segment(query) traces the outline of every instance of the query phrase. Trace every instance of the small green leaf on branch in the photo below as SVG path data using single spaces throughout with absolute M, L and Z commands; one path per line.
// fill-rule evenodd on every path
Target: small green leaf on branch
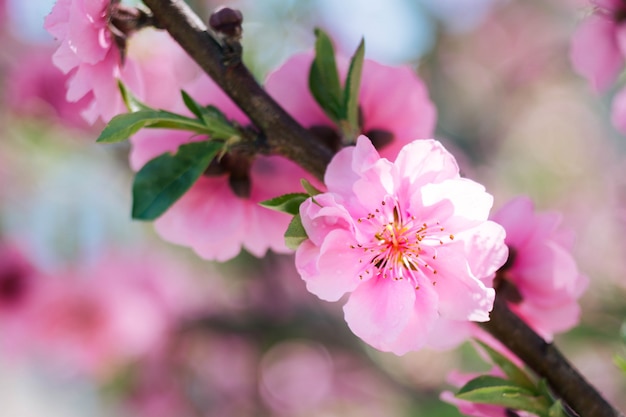
M 184 91 L 181 91 L 183 100 L 188 109 L 206 126 L 206 132 L 212 139 L 227 140 L 239 135 L 240 133 L 224 115 L 220 110 L 213 106 L 203 106 L 194 100 L 189 94 Z
M 516 385 L 510 381 L 497 377 L 489 375 L 482 375 L 470 381 L 464 386 L 459 391 L 456 395 L 457 398 L 471 402 L 501 406 L 509 409 L 527 411 L 542 416 L 546 416 L 550 405 L 547 399 L 541 396 L 537 396 L 531 391 L 523 387 Z
M 301 184 L 309 196 L 313 197 L 314 196 L 323 193 L 315 187 L 307 180 L 303 178 L 303 179 L 300 180 Z
M 513 383 L 521 387 L 523 387 L 533 392 L 536 392 L 536 385 L 524 371 L 503 355 L 484 343 L 476 339 L 477 344 L 487 353 L 495 365 L 497 365 Z
M 342 118 L 347 121 L 347 126 L 348 132 L 342 132 L 354 141 L 360 132 L 359 113 L 359 90 L 363 66 L 365 49 L 364 44 L 364 39 L 362 39 L 351 60 L 343 93 Z
M 176 154 L 165 153 L 148 162 L 135 176 L 132 192 L 133 197 L 132 218 L 142 220 L 154 220 L 162 214 L 184 194 L 196 181 L 209 165 L 223 146 L 220 142 L 203 141 L 190 143 L 180 146 Z
M 301 218 L 299 214 L 296 214 L 290 223 L 285 234 L 285 243 L 287 247 L 293 250 L 296 250 L 302 242 L 309 238 L 302 224 Z
M 118 79 L 118 87 L 120 91 L 123 101 L 129 112 L 134 112 L 142 110 L 155 110 L 139 100 L 138 98 L 134 96 L 130 90 Z
M 331 40 L 325 32 L 316 27 L 315 32 L 316 37 L 315 52 L 315 58 L 311 66 L 309 74 L 309 87 L 315 99 L 324 111 L 333 121 L 337 122 L 341 120 L 342 116 L 342 92 L 335 57 L 334 49 Z
M 552 404 L 548 411 L 548 417 L 567 417 L 567 416 L 563 408 L 562 404 L 560 400 L 558 400 Z
M 260 202 L 259 204 L 264 207 L 274 210 L 286 213 L 293 215 L 297 215 L 299 212 L 299 208 L 302 202 L 309 198 L 309 195 L 304 193 L 291 193 L 283 195 L 267 200 Z
M 198 119 L 202 119 L 202 109 L 201 111 L 202 106 L 193 99 L 186 91 L 182 90 L 181 89 L 181 93 L 183 101 L 185 105 Z
M 113 143 L 125 140 L 144 127 L 155 128 L 162 128 L 184 130 L 200 133 L 206 133 L 206 126 L 198 120 L 162 110 L 140 110 L 135 112 L 117 115 L 110 121 L 101 133 L 97 141 L 101 143 Z

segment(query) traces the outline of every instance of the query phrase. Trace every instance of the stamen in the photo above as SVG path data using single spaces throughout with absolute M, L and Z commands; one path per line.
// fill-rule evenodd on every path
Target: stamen
M 355 245 L 364 250 L 364 254 L 371 254 L 365 260 L 377 270 L 373 272 L 383 278 L 391 278 L 395 281 L 409 279 L 419 290 L 418 273 L 430 277 L 437 274 L 437 270 L 426 261 L 427 258 L 437 262 L 438 256 L 436 246 L 443 245 L 455 238 L 452 234 L 444 235 L 445 227 L 441 226 L 439 221 L 416 223 L 417 217 L 413 214 L 403 210 L 401 205 L 396 200 L 388 210 L 385 202 L 391 198 L 386 196 L 379 206 L 362 218 L 358 219 L 359 223 L 367 222 L 367 227 L 373 227 L 372 240 L 368 243 Z M 358 278 L 363 279 L 363 275 L 371 273 L 367 270 Z M 363 259 L 359 259 L 359 263 L 364 263 Z M 352 244 L 351 249 L 356 247 Z

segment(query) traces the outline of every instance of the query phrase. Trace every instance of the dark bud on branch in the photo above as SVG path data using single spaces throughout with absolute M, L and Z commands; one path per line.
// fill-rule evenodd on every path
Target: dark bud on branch
M 243 18 L 242 13 L 238 10 L 225 7 L 220 7 L 213 12 L 209 19 L 209 26 L 218 34 L 225 38 L 235 41 L 239 41 L 242 34 L 242 26 Z
M 226 7 L 222 7 L 215 10 L 209 18 L 209 25 L 215 33 L 218 39 L 222 44 L 224 55 L 223 63 L 227 66 L 233 66 L 241 63 L 242 47 L 240 41 L 242 34 L 242 27 L 243 17 L 240 11 Z

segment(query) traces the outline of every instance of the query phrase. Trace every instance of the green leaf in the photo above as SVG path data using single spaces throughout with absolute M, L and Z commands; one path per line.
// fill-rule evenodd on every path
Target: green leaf
M 274 210 L 290 214 L 295 215 L 299 213 L 299 208 L 302 202 L 309 198 L 309 195 L 304 193 L 290 193 L 258 203 L 262 206 Z
M 493 363 L 497 365 L 513 383 L 536 393 L 536 386 L 535 384 L 526 373 L 515 364 L 503 355 L 484 343 L 476 339 L 477 344 L 486 352 L 493 362 Z
M 223 139 L 225 140 L 235 136 L 239 136 L 239 132 L 224 115 L 220 110 L 213 106 L 202 106 L 192 98 L 189 94 L 184 91 L 181 91 L 183 100 L 188 109 L 205 125 L 207 134 L 213 139 Z
M 316 41 L 315 48 L 316 54 L 309 73 L 309 87 L 313 96 L 324 111 L 333 121 L 338 122 L 342 117 L 342 92 L 337 68 L 335 58 L 334 49 L 331 40 L 325 32 L 318 28 L 315 29 Z
M 142 110 L 155 110 L 145 104 L 135 97 L 129 89 L 118 79 L 118 87 L 120 91 L 123 100 L 129 112 L 134 112 Z
M 208 134 L 214 139 L 222 139 L 226 140 L 240 135 L 239 131 L 224 115 L 220 110 L 213 106 L 201 107 L 202 116 L 200 117 L 206 126 Z
M 473 379 L 466 384 L 456 395 L 457 398 L 464 400 L 478 403 L 495 405 L 516 410 L 520 410 L 527 411 L 542 416 L 547 415 L 549 404 L 545 398 L 537 395 L 523 387 L 514 384 L 510 381 L 501 378 L 488 375 L 484 375 Z
M 181 93 L 183 101 L 185 105 L 198 119 L 202 119 L 202 109 L 201 111 L 202 106 L 193 99 L 186 91 L 182 90 L 181 89 Z
M 197 120 L 188 118 L 177 114 L 161 110 L 141 110 L 133 113 L 121 114 L 114 117 L 107 125 L 101 133 L 97 141 L 103 143 L 115 143 L 126 139 L 144 127 L 157 128 L 162 128 L 186 130 L 199 133 L 208 133 L 204 124 Z
M 547 380 L 544 378 L 540 378 L 537 384 L 536 392 L 540 395 L 550 400 L 553 398 Z
M 132 192 L 133 197 L 132 218 L 143 220 L 154 220 L 162 214 L 189 189 L 206 169 L 223 145 L 219 142 L 202 141 L 185 144 L 180 146 L 176 154 L 165 153 L 148 162 L 135 176 Z
M 346 80 L 345 87 L 343 94 L 343 101 L 342 112 L 343 118 L 347 121 L 349 132 L 344 132 L 351 139 L 356 139 L 361 130 L 359 124 L 359 90 L 364 59 L 364 39 L 362 39 L 351 60 Z
M 323 193 L 315 187 L 307 180 L 303 178 L 303 179 L 300 180 L 301 184 L 309 196 L 313 196 Z
M 296 214 L 290 223 L 285 234 L 285 243 L 287 247 L 293 250 L 296 250 L 302 242 L 309 238 L 302 224 L 301 218 L 299 214 Z
M 548 411 L 548 417 L 567 417 L 567 416 L 563 408 L 562 404 L 560 400 L 558 400 L 552 404 Z

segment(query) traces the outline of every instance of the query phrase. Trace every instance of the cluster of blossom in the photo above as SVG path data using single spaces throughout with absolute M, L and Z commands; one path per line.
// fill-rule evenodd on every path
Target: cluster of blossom
M 534 216 L 529 200 L 515 200 L 489 221 L 492 199 L 480 184 L 461 178 L 454 157 L 435 141 L 423 139 L 432 136 L 436 113 L 423 84 L 408 67 L 391 68 L 366 59 L 359 98 L 363 135 L 356 147 L 340 150 L 329 166 L 325 178 L 326 192 L 302 204 L 300 212 L 309 239 L 300 246 L 295 261 L 309 290 L 325 300 L 337 300 L 347 293 L 352 293 L 345 307 L 346 319 L 353 331 L 372 346 L 400 354 L 428 345 L 443 346 L 442 331 L 452 323 L 488 320 L 494 297 L 494 279 L 512 282 L 520 299 L 510 301 L 517 312 L 546 337 L 572 326 L 579 315 L 576 301 L 586 286 L 568 251 L 568 244 L 554 237 L 559 218 L 551 215 Z M 203 258 L 222 261 L 235 257 L 242 248 L 259 257 L 268 251 L 287 252 L 282 235 L 290 219 L 286 215 L 261 208 L 258 203 L 269 198 L 299 190 L 299 179 L 308 176 L 300 167 L 278 156 L 258 156 L 251 160 L 226 155 L 215 172 L 202 176 L 178 202 L 156 221 L 156 229 L 165 240 L 190 247 Z M 172 87 L 184 89 L 198 101 L 218 107 L 228 117 L 243 125 L 250 124 L 246 117 L 209 78 L 198 74 L 193 65 L 181 59 L 160 60 L 158 76 L 172 81 L 164 92 L 145 94 L 140 85 L 156 85 L 146 73 L 152 61 L 142 62 L 133 55 L 132 41 L 124 63 L 110 26 L 116 3 L 60 0 L 46 20 L 46 26 L 62 43 L 53 60 L 63 71 L 75 71 L 69 83 L 68 99 L 76 99 L 93 93 L 91 108 L 106 119 L 121 111 L 121 100 L 114 85 L 118 77 L 149 104 L 184 113 L 182 102 L 173 101 Z M 310 53 L 294 56 L 266 79 L 266 90 L 297 120 L 338 150 L 340 135 L 309 92 L 306 75 L 314 56 Z M 137 170 L 152 158 L 198 138 L 186 133 L 154 130 L 141 132 L 132 138 L 131 165 Z M 177 46 L 164 36 L 158 54 L 176 54 Z M 233 177 L 248 182 L 249 192 L 242 194 L 233 186 Z M 347 72 L 347 60 L 339 58 L 339 73 Z M 506 268 L 507 245 L 512 248 Z
M 571 59 L 574 69 L 581 75 L 587 79 L 596 92 L 605 91 L 617 82 L 623 70 L 626 56 L 626 44 L 624 40 L 624 32 L 626 28 L 625 12 L 626 6 L 622 0 L 591 0 L 594 10 L 581 24 L 572 38 L 571 53 Z M 626 89 L 621 89 L 613 99 L 611 117 L 612 123 L 620 131 L 626 134 Z
M 322 192 L 300 205 L 300 216 L 308 237 L 296 251 L 295 264 L 308 290 L 323 300 L 336 301 L 349 294 L 343 313 L 351 330 L 372 347 L 401 355 L 427 346 L 439 348 L 452 346 L 477 332 L 474 323 L 488 321 L 497 290 L 521 318 L 546 339 L 575 325 L 580 314 L 578 300 L 588 284 L 571 256 L 571 233 L 558 230 L 560 216 L 552 213 L 536 214 L 529 198 L 514 199 L 490 217 L 493 199 L 479 183 L 461 177 L 455 158 L 433 136 L 436 113 L 422 81 L 408 67 L 392 68 L 367 59 L 364 64 L 359 100 L 361 133 L 355 145 L 341 148 L 340 134 L 308 90 L 307 75 L 314 57 L 311 52 L 293 56 L 265 80 L 266 91 L 292 116 L 337 152 L 326 171 Z M 99 116 L 106 120 L 121 112 L 123 104 L 116 86 L 119 78 L 147 104 L 182 113 L 186 111 L 176 92 L 181 88 L 201 103 L 219 108 L 228 118 L 245 127 L 251 123 L 243 113 L 207 76 L 201 74 L 164 33 L 150 32 L 148 36 L 160 38 L 158 51 L 148 58 L 133 46 L 133 37 L 122 51 L 110 26 L 117 1 L 59 0 L 46 20 L 46 28 L 62 42 L 53 60 L 70 78 L 67 98 L 73 101 L 87 97 L 91 104 L 84 114 L 91 123 Z M 232 259 L 243 249 L 260 258 L 268 252 L 289 253 L 282 237 L 291 217 L 259 207 L 259 202 L 281 195 L 300 191 L 300 179 L 309 177 L 302 168 L 279 156 L 244 157 L 227 154 L 215 164 L 154 225 L 164 240 L 192 248 L 202 258 L 220 261 Z M 619 42 L 621 1 L 596 1 L 598 10 L 581 28 L 574 39 L 573 59 L 577 69 L 591 80 L 596 89 L 608 88 L 624 65 Z M 131 165 L 136 171 L 163 152 L 174 152 L 180 145 L 205 138 L 178 131 L 144 130 L 132 137 Z M 626 117 L 621 117 L 620 104 L 626 94 L 620 94 L 615 100 L 614 121 L 626 131 Z M 600 38 L 606 40 L 590 59 L 590 43 Z M 338 57 L 339 74 L 346 75 L 348 61 Z M 471 415 L 501 415 L 482 410 L 468 410 Z M 144 305 L 133 300 L 129 304 Z

